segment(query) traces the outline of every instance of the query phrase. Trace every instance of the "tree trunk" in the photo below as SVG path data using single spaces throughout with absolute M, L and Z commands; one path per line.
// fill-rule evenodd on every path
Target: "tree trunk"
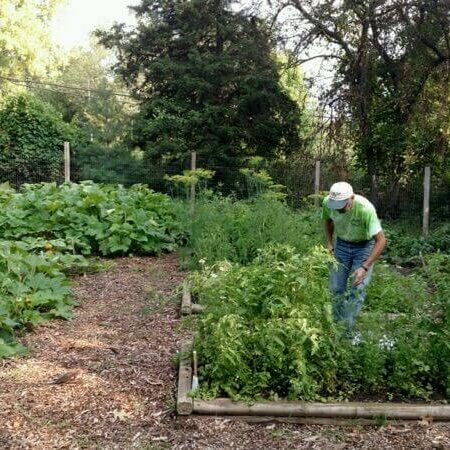
M 366 149 L 367 167 L 367 171 L 369 182 L 369 198 L 372 203 L 376 206 L 378 206 L 378 186 L 376 170 L 377 163 L 376 160 L 376 155 L 374 149 L 370 146 Z
M 359 113 L 360 140 L 367 164 L 367 173 L 369 180 L 369 198 L 376 207 L 377 203 L 378 191 L 376 172 L 377 166 L 376 153 L 372 143 L 372 128 L 370 124 L 370 106 L 373 93 L 370 81 L 370 71 L 368 41 L 369 22 L 365 19 L 362 23 L 361 39 L 356 62 L 357 79 L 356 92 L 357 93 L 356 100 L 358 105 Z

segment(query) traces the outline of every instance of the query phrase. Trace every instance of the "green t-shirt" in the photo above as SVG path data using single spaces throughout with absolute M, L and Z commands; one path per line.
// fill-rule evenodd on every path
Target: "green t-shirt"
M 356 194 L 351 209 L 344 213 L 340 213 L 336 210 L 331 209 L 327 207 L 328 196 L 326 196 L 323 202 L 321 218 L 324 220 L 329 219 L 333 220 L 335 235 L 343 240 L 353 242 L 368 240 L 381 231 L 382 228 L 375 209 L 371 202 L 362 196 Z

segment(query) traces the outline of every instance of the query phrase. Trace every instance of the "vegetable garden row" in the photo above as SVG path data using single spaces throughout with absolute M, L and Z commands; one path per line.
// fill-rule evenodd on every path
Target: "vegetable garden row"
M 295 399 L 321 401 L 352 399 L 415 400 L 446 400 L 450 394 L 450 265 L 448 234 L 444 226 L 426 239 L 404 234 L 397 224 L 387 228 L 390 246 L 384 261 L 378 264 L 353 339 L 344 338 L 332 319 L 328 280 L 329 265 L 335 263 L 322 246 L 321 226 L 317 210 L 306 204 L 300 211 L 292 211 L 279 200 L 261 195 L 242 202 L 210 193 L 199 197 L 193 217 L 187 204 L 139 186 L 130 189 L 86 183 L 57 186 L 53 184 L 27 185 L 17 192 L 4 185 L 0 192 L 0 262 L 2 266 L 0 290 L 0 356 L 8 356 L 25 350 L 19 343 L 21 331 L 53 317 L 70 318 L 72 304 L 68 275 L 77 271 L 97 270 L 102 265 L 93 255 L 153 254 L 179 248 L 181 262 L 192 271 L 187 282 L 205 311 L 189 322 L 193 329 L 199 361 L 199 388 L 192 394 L 201 399 L 225 396 L 234 399 Z

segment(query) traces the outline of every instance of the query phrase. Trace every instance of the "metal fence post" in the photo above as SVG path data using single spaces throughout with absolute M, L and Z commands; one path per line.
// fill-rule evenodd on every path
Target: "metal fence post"
M 64 168 L 65 182 L 70 182 L 70 146 L 69 142 L 64 142 Z
M 319 206 L 319 202 L 320 182 L 320 165 L 321 165 L 320 161 L 316 161 L 315 166 L 315 175 L 314 186 L 315 202 L 315 206 L 317 207 Z
M 430 166 L 426 166 L 424 173 L 424 185 L 423 208 L 423 234 L 428 236 L 429 231 L 430 209 L 430 197 L 431 177 L 431 173 Z

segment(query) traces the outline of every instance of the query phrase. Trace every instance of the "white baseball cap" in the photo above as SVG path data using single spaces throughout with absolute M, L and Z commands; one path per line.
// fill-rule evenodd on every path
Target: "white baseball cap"
M 331 209 L 340 209 L 344 208 L 349 198 L 354 194 L 352 186 L 346 182 L 337 182 L 331 186 L 327 203 L 327 206 Z

